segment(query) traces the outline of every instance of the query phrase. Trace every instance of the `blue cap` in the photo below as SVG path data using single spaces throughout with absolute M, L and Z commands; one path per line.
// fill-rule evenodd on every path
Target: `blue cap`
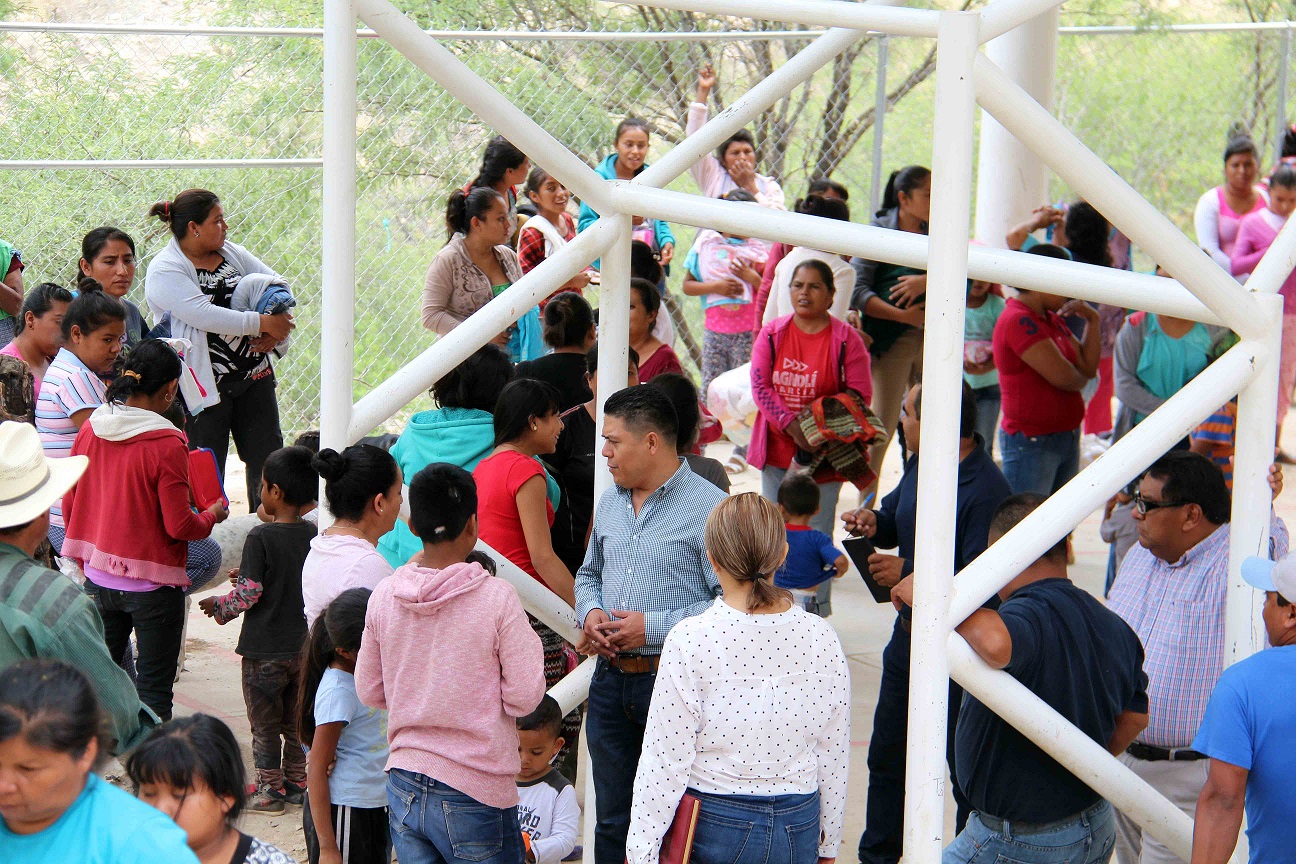
M 1248 557 L 1242 562 L 1241 572 L 1244 580 L 1258 590 L 1269 592 L 1277 592 L 1287 598 L 1296 599 L 1296 556 L 1290 555 L 1276 562 L 1257 557 Z

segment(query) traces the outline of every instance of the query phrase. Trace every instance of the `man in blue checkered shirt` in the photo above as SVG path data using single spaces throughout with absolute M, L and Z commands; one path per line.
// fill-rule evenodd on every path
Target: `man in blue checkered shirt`
M 707 559 L 703 537 L 707 516 L 726 494 L 691 471 L 676 455 L 677 420 L 670 398 L 650 384 L 618 391 L 604 405 L 603 452 L 616 485 L 598 501 L 587 555 L 575 578 L 576 611 L 586 634 L 580 650 L 600 657 L 589 691 L 587 733 L 596 797 L 597 821 L 594 855 L 595 864 L 624 864 L 633 786 L 662 644 L 670 628 L 681 619 L 705 611 L 720 593 L 719 582 Z

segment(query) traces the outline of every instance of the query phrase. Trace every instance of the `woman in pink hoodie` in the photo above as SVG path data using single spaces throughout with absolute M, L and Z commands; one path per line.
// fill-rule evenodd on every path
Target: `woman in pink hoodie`
M 123 662 L 132 629 L 138 636 L 137 689 L 141 700 L 165 720 L 171 719 L 173 688 L 184 623 L 186 589 L 190 584 L 188 542 L 208 538 L 214 525 L 227 517 L 227 511 L 219 502 L 200 514 L 191 509 L 186 438 L 162 414 L 175 400 L 182 362 L 170 346 L 159 340 L 143 340 L 134 347 L 119 378 L 106 389 L 105 404 L 96 408 L 78 432 L 70 453 L 90 457 L 90 468 L 63 500 L 66 534 L 61 555 L 77 560 L 86 576 L 86 585 L 103 619 L 107 645 L 115 662 Z
M 477 543 L 477 490 L 471 475 L 459 467 L 437 462 L 419 471 L 410 484 L 410 529 L 423 541 L 423 552 L 379 584 L 369 600 L 364 636 L 354 672 L 357 693 L 363 704 L 388 711 L 388 802 L 394 847 L 401 864 L 473 862 L 477 864 L 523 864 L 524 850 L 516 810 L 518 799 L 515 776 L 520 769 L 515 719 L 533 711 L 545 693 L 542 647 L 509 583 L 491 577 L 480 565 L 463 561 Z

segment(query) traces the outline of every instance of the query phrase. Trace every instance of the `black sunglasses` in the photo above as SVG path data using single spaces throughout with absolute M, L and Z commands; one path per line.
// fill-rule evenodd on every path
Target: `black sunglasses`
M 1133 497 L 1136 511 L 1141 515 L 1146 515 L 1148 512 L 1163 508 L 1183 506 L 1194 502 L 1182 501 L 1149 501 L 1142 496 L 1141 493 L 1136 492 Z

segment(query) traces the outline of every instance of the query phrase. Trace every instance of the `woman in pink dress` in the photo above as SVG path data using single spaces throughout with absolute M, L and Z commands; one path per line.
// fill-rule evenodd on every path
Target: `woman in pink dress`
M 1263 191 L 1256 184 L 1258 169 L 1257 149 L 1250 137 L 1240 136 L 1230 140 L 1224 152 L 1224 167 L 1225 183 L 1205 192 L 1197 203 L 1194 219 L 1198 245 L 1202 248 L 1222 267 L 1232 271 L 1231 260 L 1237 240 L 1241 221 L 1245 216 L 1265 208 L 1267 202 Z M 1246 281 L 1244 273 L 1239 281 Z

